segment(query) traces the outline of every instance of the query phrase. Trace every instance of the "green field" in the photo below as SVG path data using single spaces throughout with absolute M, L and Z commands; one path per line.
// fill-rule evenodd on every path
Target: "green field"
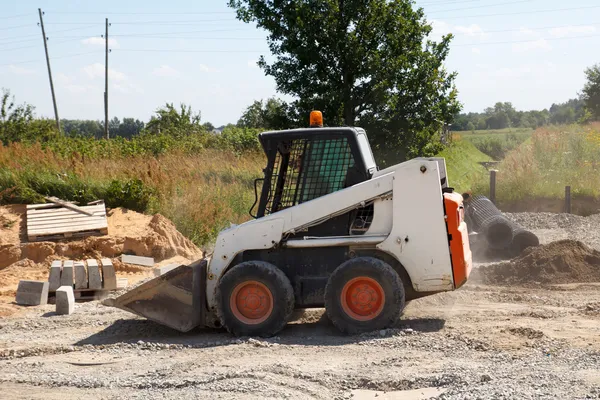
M 496 138 L 500 135 L 509 136 L 514 135 L 520 139 L 524 140 L 530 137 L 534 130 L 530 128 L 504 128 L 506 129 L 492 130 L 478 130 L 468 131 L 454 132 L 467 140 L 473 140 L 491 138 Z
M 464 132 L 458 132 L 453 135 L 462 138 L 471 142 L 482 152 L 486 154 L 496 161 L 500 161 L 506 157 L 507 153 L 517 148 L 532 136 L 533 130 L 529 128 L 507 128 L 499 130 L 480 130 Z
M 446 161 L 449 185 L 460 193 L 473 191 L 474 192 L 480 192 L 484 187 L 487 177 L 487 173 L 486 168 L 478 163 L 492 161 L 490 157 L 477 149 L 470 141 L 456 138 L 451 145 L 438 154 L 439 157 L 444 157 Z

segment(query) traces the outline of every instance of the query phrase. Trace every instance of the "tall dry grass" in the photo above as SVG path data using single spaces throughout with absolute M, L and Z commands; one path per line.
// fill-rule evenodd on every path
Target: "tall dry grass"
M 516 149 L 510 152 L 499 166 L 499 174 L 497 186 L 498 198 L 503 201 L 514 201 L 529 198 L 561 198 L 564 194 L 565 186 L 569 185 L 574 195 L 599 197 L 600 193 L 600 122 L 584 125 L 574 125 L 538 128 L 529 140 Z
M 76 154 L 68 158 L 64 158 L 55 153 L 36 144 L 26 145 L 16 143 L 6 147 L 0 145 L 0 192 L 18 189 L 22 200 L 31 191 L 44 194 L 59 192 L 73 188 L 73 192 L 66 192 L 65 197 L 82 195 L 81 191 L 88 191 L 87 196 L 100 196 L 106 193 L 111 196 L 119 196 L 111 183 L 130 180 L 139 180 L 151 195 L 150 201 L 144 204 L 144 211 L 152 213 L 159 212 L 172 220 L 181 232 L 201 246 L 210 242 L 222 228 L 230 223 L 241 223 L 249 218 L 248 211 L 254 200 L 253 180 L 261 176 L 265 161 L 262 155 L 254 153 L 239 155 L 223 150 L 206 149 L 192 155 L 174 150 L 158 157 L 145 155 L 122 157 L 89 158 Z

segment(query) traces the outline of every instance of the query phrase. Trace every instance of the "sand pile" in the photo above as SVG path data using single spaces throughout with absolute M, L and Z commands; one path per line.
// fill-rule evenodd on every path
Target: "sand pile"
M 164 260 L 173 260 L 180 262 L 187 260 L 191 261 L 202 257 L 202 251 L 180 233 L 171 221 L 159 214 L 150 216 L 123 209 L 113 209 L 108 212 L 109 235 L 98 237 L 88 237 L 84 239 L 28 243 L 26 239 L 25 224 L 25 208 L 14 206 L 0 207 L 0 217 L 3 222 L 0 226 L 0 291 L 15 287 L 20 279 L 46 279 L 49 266 L 54 259 L 116 258 L 122 254 L 132 254 L 151 257 L 158 263 Z M 140 272 L 144 267 L 127 266 L 114 259 L 116 270 L 131 273 Z
M 505 285 L 516 284 L 530 284 L 534 283 L 551 284 L 600 282 L 600 252 L 592 249 L 579 241 L 569 240 L 561 240 L 545 245 L 526 249 L 520 256 L 510 261 L 474 269 L 472 275 L 472 280 L 476 282 Z

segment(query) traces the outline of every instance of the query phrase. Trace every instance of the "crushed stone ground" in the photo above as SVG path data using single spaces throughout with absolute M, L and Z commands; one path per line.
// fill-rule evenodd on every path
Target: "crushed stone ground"
M 31 399 L 198 399 L 396 399 L 596 399 L 600 396 L 600 283 L 586 282 L 557 285 L 487 285 L 471 280 L 458 291 L 439 294 L 411 301 L 401 319 L 394 328 L 357 336 L 342 336 L 331 324 L 321 309 L 298 312 L 294 320 L 278 336 L 268 339 L 234 338 L 224 330 L 199 329 L 183 334 L 96 301 L 76 304 L 75 312 L 68 316 L 55 316 L 53 305 L 23 308 L 23 312 L 0 319 L 0 384 L 4 398 Z M 543 246 L 566 238 L 580 241 L 591 249 L 570 244 L 573 253 L 582 259 L 600 249 L 600 231 L 594 217 L 515 215 L 521 224 L 538 235 Z M 551 245 L 539 255 L 547 258 L 560 253 L 561 246 Z

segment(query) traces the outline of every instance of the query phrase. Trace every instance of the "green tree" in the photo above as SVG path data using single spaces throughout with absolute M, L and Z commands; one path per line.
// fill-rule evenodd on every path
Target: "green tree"
M 180 109 L 175 108 L 172 103 L 167 103 L 164 108 L 160 108 L 155 111 L 156 115 L 152 116 L 146 127 L 148 132 L 156 134 L 161 133 L 177 135 L 187 135 L 195 133 L 204 132 L 202 125 L 200 124 L 201 118 L 200 112 L 196 113 L 192 112 L 191 107 L 184 104 L 180 104 Z
M 305 127 L 308 121 L 308 112 L 312 109 L 321 109 L 327 125 L 361 125 L 366 127 L 378 146 L 392 147 L 401 146 L 407 156 L 435 151 L 431 145 L 439 128 L 460 110 L 454 85 L 455 73 L 448 73 L 442 65 L 448 54 L 451 35 L 444 36 L 439 43 L 428 39 L 432 29 L 425 19 L 423 9 L 414 9 L 412 0 L 229 0 L 229 6 L 236 10 L 238 19 L 254 23 L 268 32 L 268 43 L 275 60 L 270 63 L 261 55 L 258 64 L 266 74 L 274 78 L 278 91 L 298 98 L 293 104 L 295 118 Z
M 14 96 L 11 96 L 10 91 L 3 88 L 0 98 L 0 141 L 5 144 L 17 141 L 46 141 L 52 138 L 56 137 L 57 132 L 53 123 L 49 120 L 35 119 L 35 107 L 27 103 L 20 105 L 16 104 Z
M 582 99 L 584 100 L 586 108 L 592 115 L 596 119 L 600 119 L 600 64 L 597 64 L 590 67 L 585 70 L 586 79 L 587 79 L 582 92 Z
M 248 107 L 239 120 L 237 125 L 241 127 L 261 129 L 274 129 L 272 130 L 288 129 L 294 125 L 290 117 L 288 104 L 279 99 L 273 98 L 269 98 L 266 102 L 260 101 L 254 101 L 253 104 Z

